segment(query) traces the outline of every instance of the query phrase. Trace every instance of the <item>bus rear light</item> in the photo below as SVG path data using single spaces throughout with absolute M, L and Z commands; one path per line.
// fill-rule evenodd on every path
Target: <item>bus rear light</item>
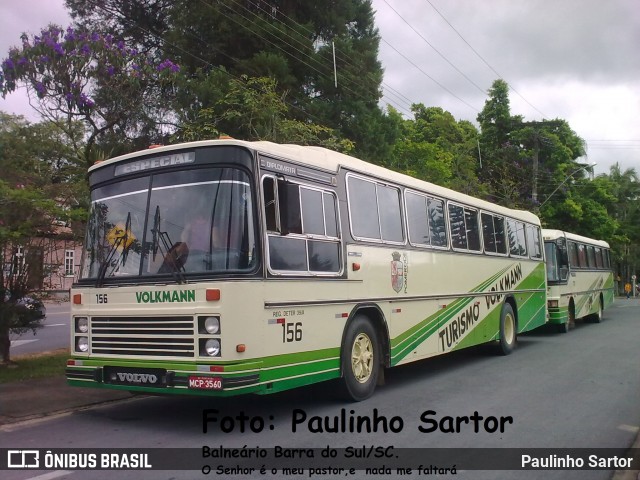
M 206 301 L 219 301 L 221 297 L 221 294 L 219 289 L 207 289 L 206 292 Z
M 352 270 L 355 271 L 359 271 L 361 267 L 360 263 L 358 263 L 354 262 L 353 264 L 352 262 Z
M 217 365 L 215 366 L 209 366 L 209 371 L 212 372 L 224 372 L 224 366 Z
M 241 353 L 245 352 L 246 348 L 246 345 L 244 344 L 238 344 L 236 347 L 236 352 Z
M 81 305 L 82 303 L 82 294 L 78 293 L 73 295 L 73 304 L 77 305 Z

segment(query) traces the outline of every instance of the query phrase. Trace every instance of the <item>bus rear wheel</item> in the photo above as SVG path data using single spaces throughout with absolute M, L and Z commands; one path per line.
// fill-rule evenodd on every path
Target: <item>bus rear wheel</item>
M 598 308 L 597 312 L 592 315 L 591 318 L 592 322 L 597 323 L 601 323 L 603 318 L 603 309 L 602 302 L 599 298 L 598 303 Z
M 344 392 L 347 398 L 354 401 L 362 401 L 371 396 L 375 390 L 380 370 L 380 361 L 381 357 L 377 331 L 365 315 L 357 315 L 349 324 L 345 333 L 341 350 L 342 380 Z
M 512 306 L 508 303 L 504 303 L 501 313 L 500 320 L 500 324 L 498 352 L 503 355 L 509 355 L 515 347 L 517 336 L 517 329 L 515 315 Z

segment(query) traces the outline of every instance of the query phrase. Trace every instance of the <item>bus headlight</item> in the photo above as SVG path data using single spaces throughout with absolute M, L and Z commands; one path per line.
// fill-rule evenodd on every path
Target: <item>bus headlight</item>
M 202 317 L 198 320 L 200 320 L 200 332 L 210 334 L 218 334 L 220 331 L 220 321 L 219 317 L 213 316 L 209 316 L 207 317 Z
M 89 346 L 88 337 L 81 336 L 76 338 L 76 351 L 85 353 L 89 351 Z
M 221 352 L 221 347 L 220 340 L 216 339 L 207 339 L 204 344 L 204 354 L 211 357 L 216 357 L 220 356 Z
M 88 319 L 89 318 L 83 317 L 79 317 L 75 319 L 76 323 L 76 332 L 79 333 L 87 333 L 89 328 Z
M 551 308 L 558 308 L 559 304 L 558 300 L 548 300 L 548 307 Z

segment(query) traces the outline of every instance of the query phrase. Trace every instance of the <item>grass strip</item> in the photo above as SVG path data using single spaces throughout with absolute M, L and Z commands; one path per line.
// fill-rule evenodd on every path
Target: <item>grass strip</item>
M 69 352 L 66 348 L 53 351 L 19 356 L 12 359 L 12 363 L 6 365 L 0 363 L 0 384 L 32 379 L 64 375 L 66 363 L 69 357 Z

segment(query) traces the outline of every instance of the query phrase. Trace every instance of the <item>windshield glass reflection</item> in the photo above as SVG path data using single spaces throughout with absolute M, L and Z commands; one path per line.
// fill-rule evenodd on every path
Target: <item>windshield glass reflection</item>
M 248 175 L 240 170 L 229 168 L 210 168 L 159 174 L 149 178 L 137 179 L 98 189 L 92 193 L 93 199 L 83 257 L 82 278 L 108 279 L 114 277 L 132 276 L 169 275 L 181 280 L 185 274 L 198 273 L 241 271 L 253 269 L 256 261 L 255 253 L 256 249 L 253 219 L 253 205 Z

